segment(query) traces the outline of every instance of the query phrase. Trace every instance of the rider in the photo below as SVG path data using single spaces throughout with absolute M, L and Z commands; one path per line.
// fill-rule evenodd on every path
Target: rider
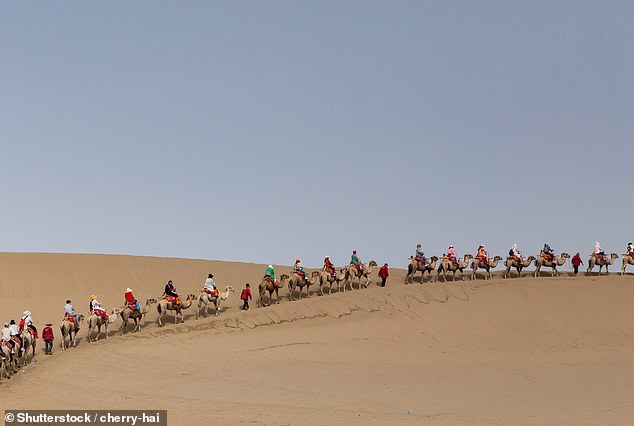
M 140 310 L 140 306 L 138 301 L 133 294 L 133 293 L 131 288 L 127 288 L 123 298 L 125 298 L 124 305 L 129 307 L 131 311 Z
M 630 242 L 627 247 L 626 249 L 626 253 L 632 257 L 634 257 L 634 244 Z
M 414 256 L 416 261 L 425 265 L 427 264 L 427 260 L 423 251 L 422 250 L 421 245 L 419 242 L 416 246 L 415 256 Z
M 306 273 L 304 270 L 302 265 L 301 264 L 301 259 L 297 258 L 293 267 L 293 272 L 297 273 L 298 274 L 305 280 L 306 278 Z
M 545 243 L 543 248 L 542 251 L 543 252 L 545 256 L 544 256 L 546 260 L 553 260 L 555 255 L 555 253 L 553 249 L 548 245 L 550 244 Z
M 75 310 L 72 304 L 71 305 L 71 300 L 66 300 L 66 303 L 64 307 L 65 313 L 65 319 L 67 316 L 70 320 L 70 318 L 74 318 L 74 320 L 75 326 L 78 331 L 79 327 L 79 315 Z
M 266 270 L 263 278 L 273 283 L 275 283 L 275 274 L 273 266 L 270 264 L 269 264 Z
M 514 243 L 512 246 L 511 250 L 509 251 L 509 255 L 513 257 L 514 257 L 515 260 L 520 262 L 523 261 L 521 252 L 519 250 L 517 247 L 517 244 Z
M 594 247 L 594 253 L 597 258 L 602 259 L 605 257 L 605 253 L 600 244 L 598 241 L 596 241 Z
M 164 296 L 171 296 L 175 298 L 175 302 L 173 302 L 177 305 L 181 304 L 180 298 L 172 281 L 173 280 L 169 280 L 164 289 Z
M 350 263 L 354 265 L 358 270 L 361 270 L 361 264 L 360 260 L 357 255 L 357 251 L 355 250 L 353 250 Z
M 214 281 L 213 280 L 213 274 L 210 273 L 203 286 L 204 289 L 208 294 L 213 295 L 216 290 L 216 286 Z
M 476 258 L 482 262 L 486 264 L 490 263 L 489 262 L 489 256 L 486 250 L 485 249 L 484 245 L 480 245 L 477 252 Z
M 105 321 L 108 317 L 107 311 L 103 308 L 103 307 L 101 303 L 97 301 L 97 299 L 95 295 L 91 295 L 91 312 L 98 316 L 101 316 Z
M 4 322 L 4 327 L 1 332 L 1 340 L 7 344 L 10 350 L 12 346 L 10 344 L 11 336 L 9 327 L 9 323 Z M 0 344 L 0 353 L 2 357 L 2 359 L 5 359 L 6 355 L 2 350 L 2 346 Z
M 16 321 L 12 319 L 11 321 L 10 319 L 9 331 L 10 329 L 10 335 L 13 340 L 18 342 L 21 349 L 23 346 L 23 341 L 21 335 L 20 337 L 20 332 L 18 327 L 15 322 Z
M 457 264 L 457 260 L 454 247 L 453 245 L 450 245 L 446 253 L 449 259 L 453 264 Z
M 31 331 L 35 338 L 39 338 L 37 329 L 36 328 L 33 323 L 32 317 L 31 316 L 31 312 L 27 310 L 23 312 L 23 316 L 21 318 L 21 324 L 22 328 L 24 326 L 28 327 Z
M 329 257 L 330 256 L 326 256 L 324 260 L 324 265 L 323 269 L 327 272 L 334 276 L 335 272 L 335 269 Z

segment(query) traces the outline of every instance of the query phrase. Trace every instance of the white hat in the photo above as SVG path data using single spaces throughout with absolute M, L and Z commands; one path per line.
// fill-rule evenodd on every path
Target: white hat
M 131 288 L 127 288 L 126 291 L 127 292 L 132 292 L 132 289 Z
M 31 316 L 31 312 L 27 310 L 28 311 L 24 311 L 23 314 L 25 316 Z
M 269 263 L 268 268 L 273 268 L 271 264 L 270 265 Z

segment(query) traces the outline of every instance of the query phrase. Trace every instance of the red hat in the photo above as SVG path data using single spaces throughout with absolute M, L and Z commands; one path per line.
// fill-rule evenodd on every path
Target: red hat
M 355 250 L 353 250 L 353 254 L 356 254 L 358 252 Z

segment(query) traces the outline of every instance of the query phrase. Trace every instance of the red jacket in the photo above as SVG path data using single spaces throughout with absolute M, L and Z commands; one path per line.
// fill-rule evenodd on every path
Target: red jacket
M 571 262 L 573 266 L 578 266 L 583 263 L 581 258 L 579 255 L 575 255 L 572 259 Z
M 242 290 L 241 297 L 242 300 L 246 299 L 250 299 L 252 298 L 250 288 L 245 288 Z
M 386 278 L 389 276 L 388 267 L 385 265 L 381 267 L 378 273 L 378 276 L 381 278 Z
M 53 340 L 54 336 L 52 327 L 48 326 L 42 330 L 42 339 L 45 340 Z

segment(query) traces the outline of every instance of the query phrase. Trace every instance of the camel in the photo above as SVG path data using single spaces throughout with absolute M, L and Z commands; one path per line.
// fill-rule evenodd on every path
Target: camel
M 24 345 L 23 361 L 23 365 L 26 366 L 31 362 L 36 362 L 35 356 L 36 352 L 37 341 L 34 335 L 29 332 L 29 328 L 25 326 L 21 333 L 22 340 Z M 29 362 L 29 347 L 31 350 L 31 357 Z
M 108 340 L 108 325 L 116 321 L 117 315 L 116 310 L 112 310 L 114 311 L 109 315 L 107 320 L 104 320 L 104 318 L 94 313 L 94 310 L 89 316 L 87 322 L 89 330 L 88 331 L 88 339 L 89 343 L 98 341 L 101 333 L 101 327 L 104 326 L 105 332 L 105 339 Z M 93 334 L 96 327 L 97 329 L 97 333 L 95 338 L 93 338 Z
M 472 259 L 471 267 L 472 269 L 471 280 L 475 280 L 476 276 L 477 268 L 481 268 L 486 270 L 485 279 L 492 279 L 491 273 L 491 269 L 497 268 L 498 263 L 503 259 L 499 256 L 495 256 L 492 261 L 490 259 L 488 263 L 482 263 L 477 257 Z
M 624 254 L 622 260 L 622 264 L 621 275 L 625 275 L 625 270 L 627 265 L 634 265 L 634 255 L 632 254 Z
M 169 309 L 175 311 L 175 323 L 178 323 L 179 317 L 182 323 L 184 320 L 182 310 L 187 309 L 192 305 L 193 301 L 197 299 L 197 296 L 194 294 L 189 294 L 184 302 L 180 305 L 175 305 L 170 302 L 164 298 L 159 301 L 157 305 L 157 310 L 159 315 L 157 319 L 158 325 L 162 327 L 164 325 L 163 320 L 164 315 L 166 314 Z
M 6 342 L 2 341 L 1 340 L 0 344 L 5 355 L 5 359 L 1 363 L 2 370 L 0 372 L 0 379 L 3 375 L 7 378 L 10 378 L 11 374 L 17 373 L 19 368 L 20 352 L 16 353 L 12 353 L 12 351 L 9 347 Z
M 62 350 L 66 350 L 70 346 L 76 347 L 76 335 L 79 330 L 79 328 L 75 323 L 68 320 L 66 316 L 65 316 L 60 326 L 61 338 L 61 346 Z M 84 315 L 82 313 L 79 317 L 80 324 L 84 319 Z M 69 343 L 70 344 L 66 345 L 66 338 L 69 337 Z
M 407 284 L 414 281 L 414 276 L 419 270 L 421 273 L 421 283 L 425 282 L 424 279 L 425 272 L 428 272 L 431 282 L 431 272 L 436 268 L 436 264 L 439 258 L 435 256 L 430 257 L 430 262 L 425 266 L 422 262 L 418 262 L 414 257 L 415 256 L 410 256 L 410 263 L 408 266 L 408 271 L 405 280 L 406 280 L 405 284 Z
M 562 252 L 558 259 L 556 255 L 553 260 L 545 260 L 543 250 L 535 261 L 534 260 L 536 268 L 534 273 L 534 277 L 540 277 L 540 270 L 542 266 L 547 267 L 551 267 L 552 269 L 551 277 L 557 275 L 555 276 L 560 276 L 556 268 L 565 264 L 566 259 L 570 258 L 570 255 L 568 253 Z
M 157 299 L 153 298 L 146 299 L 146 301 L 144 306 L 139 310 L 133 310 L 127 305 L 118 308 L 113 311 L 122 318 L 122 324 L 120 328 L 120 333 L 122 336 L 127 329 L 128 320 L 131 319 L 134 321 L 134 326 L 133 331 L 137 332 L 141 330 L 141 323 L 145 315 L 150 312 L 151 305 L 157 303 Z
M 337 288 L 340 292 L 340 286 L 341 282 L 345 280 L 345 270 L 342 268 L 338 274 L 336 270 L 333 274 L 325 270 L 321 270 L 319 278 L 319 284 L 318 295 L 322 296 L 324 294 L 323 289 L 324 285 L 329 284 L 329 289 L 328 294 L 331 294 L 333 284 L 337 283 Z
M 293 301 L 295 300 L 294 295 L 295 288 L 299 286 L 299 296 L 298 300 L 301 300 L 304 285 L 307 289 L 307 298 L 311 297 L 310 296 L 309 289 L 310 285 L 312 285 L 316 283 L 320 275 L 320 271 L 314 271 L 310 273 L 310 278 L 308 278 L 308 274 L 306 271 L 307 278 L 303 279 L 298 273 L 293 273 L 289 281 L 288 287 L 289 289 L 289 300 Z
M 442 272 L 443 276 L 444 282 L 447 282 L 447 272 L 453 272 L 452 281 L 455 281 L 455 275 L 458 270 L 460 271 L 463 282 L 464 280 L 464 275 L 463 271 L 468 267 L 469 263 L 469 259 L 474 257 L 470 254 L 465 254 L 462 262 L 458 260 L 459 261 L 455 264 L 446 256 L 442 259 L 439 265 L 437 270 L 437 274 L 435 278 L 435 282 L 437 282 L 440 275 Z
M 215 308 L 215 316 L 219 315 L 220 302 L 226 300 L 232 292 L 236 290 L 231 286 L 226 286 L 224 292 L 219 292 L 219 296 L 213 296 L 209 294 L 203 289 L 200 294 L 198 298 L 198 308 L 196 311 L 196 319 L 198 319 L 200 314 L 201 307 L 204 305 L 204 312 L 206 317 L 209 317 L 208 309 L 211 304 L 213 304 Z
M 617 253 L 611 253 L 609 257 L 607 255 L 602 259 L 598 258 L 594 252 L 590 257 L 588 263 L 588 267 L 586 273 L 592 275 L 592 270 L 596 264 L 599 268 L 599 277 L 601 274 L 601 270 L 604 265 L 607 273 L 605 274 L 609 274 L 608 266 L 613 264 L 615 259 L 619 257 Z
M 503 278 L 507 278 L 510 277 L 510 272 L 511 268 L 515 268 L 518 273 L 518 278 L 521 278 L 521 273 L 522 269 L 528 267 L 536 259 L 534 256 L 530 256 L 522 262 L 516 260 L 514 256 L 508 256 L 505 262 L 506 269 L 503 274 Z
M 259 285 L 259 296 L 258 300 L 256 304 L 257 307 L 268 306 L 272 303 L 272 293 L 275 292 L 276 294 L 276 303 L 280 304 L 279 303 L 279 289 L 285 287 L 285 281 L 290 278 L 287 274 L 282 274 L 279 280 L 275 282 L 272 282 L 264 277 Z M 269 292 L 269 305 L 266 305 L 263 300 L 263 296 L 266 290 Z
M 349 281 L 351 290 L 354 290 L 353 283 L 355 278 L 358 278 L 359 285 L 357 289 L 361 289 L 361 280 L 362 276 L 367 281 L 363 284 L 364 288 L 367 288 L 370 282 L 369 276 L 377 265 L 377 264 L 374 260 L 370 260 L 367 268 L 362 262 L 361 265 L 361 270 L 357 269 L 354 264 L 349 264 L 347 268 L 345 277 L 346 281 Z M 347 284 L 347 283 L 344 283 L 343 288 L 344 292 Z

